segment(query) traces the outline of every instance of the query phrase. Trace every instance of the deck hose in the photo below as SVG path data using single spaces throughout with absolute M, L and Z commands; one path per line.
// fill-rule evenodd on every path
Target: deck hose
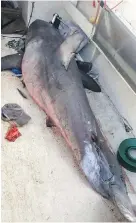
M 119 147 L 117 154 L 117 158 L 119 162 L 123 167 L 132 172 L 136 172 L 136 156 L 131 152 L 136 152 L 136 138 L 130 138 L 128 139 L 124 139 L 126 140 L 122 141 Z

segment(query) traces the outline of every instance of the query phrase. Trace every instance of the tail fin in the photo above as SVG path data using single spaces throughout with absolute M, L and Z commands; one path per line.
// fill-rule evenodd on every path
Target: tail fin
M 135 215 L 133 207 L 131 202 L 126 192 L 121 190 L 122 189 L 117 188 L 116 185 L 112 185 L 111 187 L 112 197 L 113 201 L 117 207 L 118 207 L 120 211 L 127 220 L 131 222 L 136 222 L 136 215 Z
M 83 171 L 93 188 L 104 197 L 109 199 L 113 201 L 115 205 L 127 220 L 134 222 L 136 221 L 136 217 L 133 208 L 132 204 L 127 194 L 126 188 L 124 182 L 123 182 L 121 177 L 115 170 L 115 168 L 111 168 L 111 164 L 109 165 L 108 161 L 107 160 L 102 151 L 95 143 L 89 144 L 89 142 L 85 143 L 84 151 L 84 155 L 82 159 L 80 164 Z M 113 157 L 111 158 L 115 159 L 117 158 Z M 111 163 L 115 164 L 116 162 Z

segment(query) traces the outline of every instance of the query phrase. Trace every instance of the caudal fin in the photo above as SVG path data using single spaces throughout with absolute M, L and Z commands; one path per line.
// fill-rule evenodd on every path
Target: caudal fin
M 119 190 L 114 184 L 111 188 L 112 192 L 112 195 L 113 201 L 115 204 L 119 209 L 122 214 L 128 221 L 132 222 L 136 222 L 136 216 L 131 202 L 127 194 L 128 193 L 123 192 L 125 191 Z

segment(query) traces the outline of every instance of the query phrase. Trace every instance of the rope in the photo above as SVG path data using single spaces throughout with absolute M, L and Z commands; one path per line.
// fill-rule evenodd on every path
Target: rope
M 110 9 L 111 10 L 115 9 L 115 8 L 123 2 L 123 0 L 120 1 L 120 2 L 115 5 L 115 6 Z

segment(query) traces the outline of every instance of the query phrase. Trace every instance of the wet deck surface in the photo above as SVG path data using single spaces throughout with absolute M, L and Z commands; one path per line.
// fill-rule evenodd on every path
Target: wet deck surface
M 14 142 L 9 142 L 4 139 L 5 134 L 9 126 L 9 124 L 2 121 L 2 221 L 12 222 L 16 221 L 20 222 L 21 221 L 27 222 L 28 221 L 73 221 L 86 222 L 97 221 L 106 222 L 110 221 L 113 222 L 122 220 L 121 216 L 111 203 L 105 200 L 91 189 L 87 181 L 78 168 L 75 163 L 71 152 L 63 140 L 61 136 L 55 135 L 51 129 L 46 127 L 45 117 L 46 118 L 45 113 L 32 101 L 27 92 L 22 86 L 18 78 L 12 76 L 11 72 L 5 71 L 7 72 L 2 72 L 1 84 L 2 88 L 2 106 L 6 103 L 18 103 L 31 117 L 31 121 L 25 126 L 18 129 L 23 135 Z M 5 47 L 6 39 L 2 39 L 2 56 L 14 52 L 10 49 Z M 17 90 L 17 88 L 21 89 L 28 96 L 27 100 L 21 97 Z

